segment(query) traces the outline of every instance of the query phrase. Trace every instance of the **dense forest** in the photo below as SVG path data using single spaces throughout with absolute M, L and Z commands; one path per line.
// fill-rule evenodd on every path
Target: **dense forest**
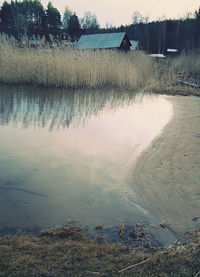
M 7 2 L 3 3 L 0 9 L 0 32 L 14 37 L 19 41 L 25 36 L 30 37 L 45 37 L 50 42 L 52 37 L 58 35 L 63 32 L 67 32 L 72 38 L 72 40 L 77 40 L 82 34 L 126 31 L 130 39 L 139 40 L 141 43 L 143 50 L 149 53 L 165 53 L 167 48 L 175 48 L 180 51 L 197 51 L 200 47 L 200 7 L 193 15 L 189 15 L 184 18 L 174 20 L 170 19 L 165 19 L 151 22 L 136 11 L 132 18 L 132 24 L 118 27 L 114 27 L 109 25 L 105 28 L 101 28 L 95 15 L 85 11 L 83 18 L 78 18 L 78 16 L 67 7 L 62 17 L 61 16 L 59 11 L 49 2 L 45 10 L 40 1 L 41 0 L 27 0 L 19 1 L 15 1 Z

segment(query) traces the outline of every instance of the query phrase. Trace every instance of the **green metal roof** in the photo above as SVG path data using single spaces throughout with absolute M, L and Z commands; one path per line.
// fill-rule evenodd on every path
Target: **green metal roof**
M 78 42 L 76 46 L 76 48 L 80 50 L 87 49 L 102 49 L 115 48 L 120 47 L 126 33 L 125 32 L 122 32 L 118 33 L 112 33 L 98 34 L 82 35 Z
M 131 45 L 130 50 L 136 50 L 137 44 L 138 46 L 139 41 L 131 40 L 130 41 L 130 42 L 132 46 Z

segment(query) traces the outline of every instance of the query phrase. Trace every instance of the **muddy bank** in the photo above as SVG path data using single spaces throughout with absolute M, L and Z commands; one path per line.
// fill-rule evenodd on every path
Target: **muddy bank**
M 170 96 L 166 98 L 174 104 L 174 115 L 173 119 L 168 125 L 162 135 L 143 153 L 134 167 L 130 171 L 129 180 L 129 184 L 132 188 L 138 200 L 136 204 L 146 211 L 153 218 L 159 222 L 163 222 L 167 225 L 161 237 L 161 241 L 166 236 L 181 237 L 187 231 L 200 224 L 200 98 L 196 97 Z M 132 201 L 134 205 L 134 197 Z
M 112 226 L 97 225 L 95 226 L 80 225 L 78 221 L 72 220 L 67 220 L 65 224 L 61 226 L 48 229 L 42 229 L 37 226 L 20 228 L 13 226 L 11 227 L 5 226 L 2 228 L 0 228 L 0 239 L 5 236 L 20 236 L 22 235 L 34 237 L 40 237 L 44 233 L 48 232 L 52 232 L 70 228 L 74 229 L 78 228 L 83 235 L 89 239 L 105 242 L 111 244 L 115 243 L 119 243 L 125 246 L 150 248 L 151 247 L 157 247 L 161 248 L 164 246 L 161 242 L 157 240 L 152 231 L 152 228 L 156 228 L 151 226 L 146 222 L 142 223 L 137 223 L 129 225 L 125 223 L 121 223 L 120 225 Z M 157 228 L 162 228 L 159 225 Z

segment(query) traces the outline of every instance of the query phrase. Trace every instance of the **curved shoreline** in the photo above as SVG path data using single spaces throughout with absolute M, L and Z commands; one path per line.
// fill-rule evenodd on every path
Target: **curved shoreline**
M 166 97 L 174 104 L 174 117 L 166 127 L 164 131 L 158 139 L 154 141 L 151 147 L 141 155 L 131 172 L 129 178 L 129 182 L 135 193 L 139 196 L 140 206 L 149 212 L 152 218 L 156 218 L 157 222 L 165 221 L 168 231 L 176 237 L 180 237 L 187 231 L 197 226 L 200 222 L 200 107 L 200 99 L 197 97 L 170 96 Z

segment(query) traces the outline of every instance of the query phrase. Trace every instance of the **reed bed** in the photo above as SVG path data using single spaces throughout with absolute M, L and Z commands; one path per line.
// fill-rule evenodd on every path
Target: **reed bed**
M 1 68 L 0 75 L 0 82 L 12 84 L 31 84 L 36 86 L 74 88 L 85 88 L 89 89 L 100 88 L 115 88 L 121 90 L 135 90 L 142 89 L 153 90 L 162 87 L 164 83 L 166 84 L 166 75 L 169 83 L 171 77 L 165 74 L 165 78 L 161 71 L 160 65 L 156 63 L 149 57 L 142 53 L 122 53 L 118 51 L 78 51 L 74 49 L 56 47 L 52 49 L 48 46 L 43 49 L 33 49 L 26 47 L 21 48 L 14 39 L 9 39 L 4 35 L 0 35 L 0 64 Z
M 179 56 L 172 60 L 172 64 L 171 65 L 172 69 L 177 73 L 182 74 L 180 75 L 185 75 L 185 77 L 190 77 L 199 78 L 200 74 L 200 51 L 193 51 L 195 52 L 187 53 L 183 53 Z

